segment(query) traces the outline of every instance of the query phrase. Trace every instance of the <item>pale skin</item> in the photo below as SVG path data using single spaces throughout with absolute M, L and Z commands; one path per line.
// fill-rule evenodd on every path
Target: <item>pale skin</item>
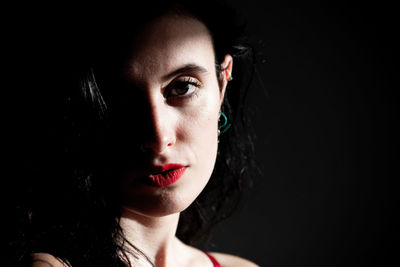
M 194 18 L 169 14 L 156 19 L 144 28 L 134 43 L 133 52 L 128 63 L 125 74 L 127 80 L 143 91 L 151 111 L 152 126 L 149 132 L 149 138 L 143 142 L 145 149 L 150 152 L 149 165 L 162 165 L 168 163 L 179 163 L 187 166 L 186 172 L 175 184 L 161 188 L 134 184 L 135 179 L 145 171 L 144 166 L 134 166 L 121 178 L 121 191 L 124 201 L 120 224 L 128 240 L 139 248 L 156 267 L 200 266 L 205 267 L 213 265 L 209 258 L 201 251 L 182 242 L 175 236 L 180 213 L 190 205 L 201 192 L 210 178 L 215 162 L 218 144 L 218 123 L 219 113 L 233 64 L 232 56 L 226 55 L 221 65 L 224 70 L 220 78 L 216 75 L 214 51 L 210 34 L 204 24 Z M 211 253 L 223 267 L 252 267 L 257 265 L 245 259 L 236 256 L 213 252 Z M 61 261 L 46 253 L 35 253 L 33 267 L 65 266 Z M 131 258 L 133 266 L 152 266 L 143 256 L 137 259 Z

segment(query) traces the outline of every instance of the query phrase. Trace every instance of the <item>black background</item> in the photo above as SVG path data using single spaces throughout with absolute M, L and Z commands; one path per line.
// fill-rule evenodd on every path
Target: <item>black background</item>
M 396 74 L 398 44 L 396 38 L 398 34 L 397 21 L 394 6 L 375 2 L 350 2 L 342 3 L 335 1 L 292 2 L 274 1 L 263 3 L 255 1 L 235 1 L 235 6 L 247 17 L 249 32 L 258 52 L 258 68 L 260 80 L 250 102 L 255 108 L 257 116 L 254 120 L 258 138 L 255 144 L 258 161 L 263 170 L 263 175 L 256 178 L 253 189 L 248 192 L 242 206 L 233 218 L 219 226 L 214 235 L 215 250 L 236 254 L 254 261 L 262 266 L 385 266 L 398 264 L 398 221 L 394 221 L 397 211 L 397 176 L 398 136 L 393 127 L 399 123 Z

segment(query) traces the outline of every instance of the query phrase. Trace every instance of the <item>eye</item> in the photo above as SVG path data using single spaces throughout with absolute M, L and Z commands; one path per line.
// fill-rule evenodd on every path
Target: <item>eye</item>
M 167 98 L 172 98 L 177 97 L 182 98 L 189 97 L 195 93 L 201 86 L 200 82 L 196 79 L 191 77 L 187 77 L 182 79 L 179 80 L 179 79 L 170 84 L 167 89 Z

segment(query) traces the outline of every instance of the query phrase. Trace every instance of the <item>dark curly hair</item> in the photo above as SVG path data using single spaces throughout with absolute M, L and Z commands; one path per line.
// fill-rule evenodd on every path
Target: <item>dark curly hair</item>
M 33 135 L 21 146 L 23 169 L 17 175 L 18 182 L 13 183 L 15 193 L 10 205 L 12 220 L 9 242 L 11 266 L 23 266 L 29 262 L 31 253 L 46 252 L 58 257 L 72 266 L 120 266 L 131 265 L 127 257 L 128 253 L 145 256 L 140 250 L 126 240 L 118 221 L 120 217 L 118 189 L 111 177 L 116 167 L 130 155 L 119 149 L 117 158 L 115 149 L 124 138 L 119 138 L 120 127 L 128 118 L 128 112 L 113 104 L 113 98 L 120 93 L 117 82 L 120 68 L 126 58 L 133 36 L 144 24 L 167 12 L 196 18 L 206 25 L 212 37 L 215 51 L 216 75 L 220 77 L 221 70 L 220 65 L 227 53 L 234 57 L 233 81 L 229 82 L 222 108 L 229 119 L 231 126 L 229 130 L 220 136 L 216 164 L 210 181 L 195 201 L 181 215 L 176 235 L 185 243 L 196 245 L 206 242 L 212 226 L 231 215 L 238 203 L 243 188 L 248 184 L 250 172 L 256 169 L 253 158 L 252 131 L 245 116 L 247 112 L 246 97 L 255 67 L 254 51 L 245 35 L 245 26 L 233 9 L 219 2 L 209 1 L 164 1 L 155 5 L 113 5 L 101 10 L 92 8 L 75 16 L 72 20 L 62 20 L 53 34 L 56 44 L 44 52 L 49 53 L 49 66 L 43 63 L 46 83 L 29 94 L 24 109 L 30 111 L 25 117 L 25 128 Z M 113 90 L 107 90 L 110 81 L 113 85 Z M 136 126 L 142 122 L 136 121 Z

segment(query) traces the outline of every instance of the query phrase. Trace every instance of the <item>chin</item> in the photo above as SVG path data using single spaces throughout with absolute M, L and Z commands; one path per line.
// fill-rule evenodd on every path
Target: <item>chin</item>
M 152 186 L 126 183 L 122 185 L 123 206 L 135 214 L 138 214 L 149 217 L 160 217 L 180 213 L 190 206 L 205 187 L 211 175 L 212 168 L 202 168 L 202 170 L 198 170 L 189 168 L 182 178 L 172 185 L 164 187 L 156 187 Z
M 190 188 L 184 188 L 182 186 L 177 186 L 173 185 L 168 187 L 148 190 L 131 190 L 135 192 L 125 192 L 124 194 L 130 196 L 123 200 L 124 204 L 123 205 L 126 209 L 135 214 L 139 214 L 148 217 L 159 217 L 166 216 L 182 212 L 194 201 L 197 196 L 197 192 L 191 192 Z

